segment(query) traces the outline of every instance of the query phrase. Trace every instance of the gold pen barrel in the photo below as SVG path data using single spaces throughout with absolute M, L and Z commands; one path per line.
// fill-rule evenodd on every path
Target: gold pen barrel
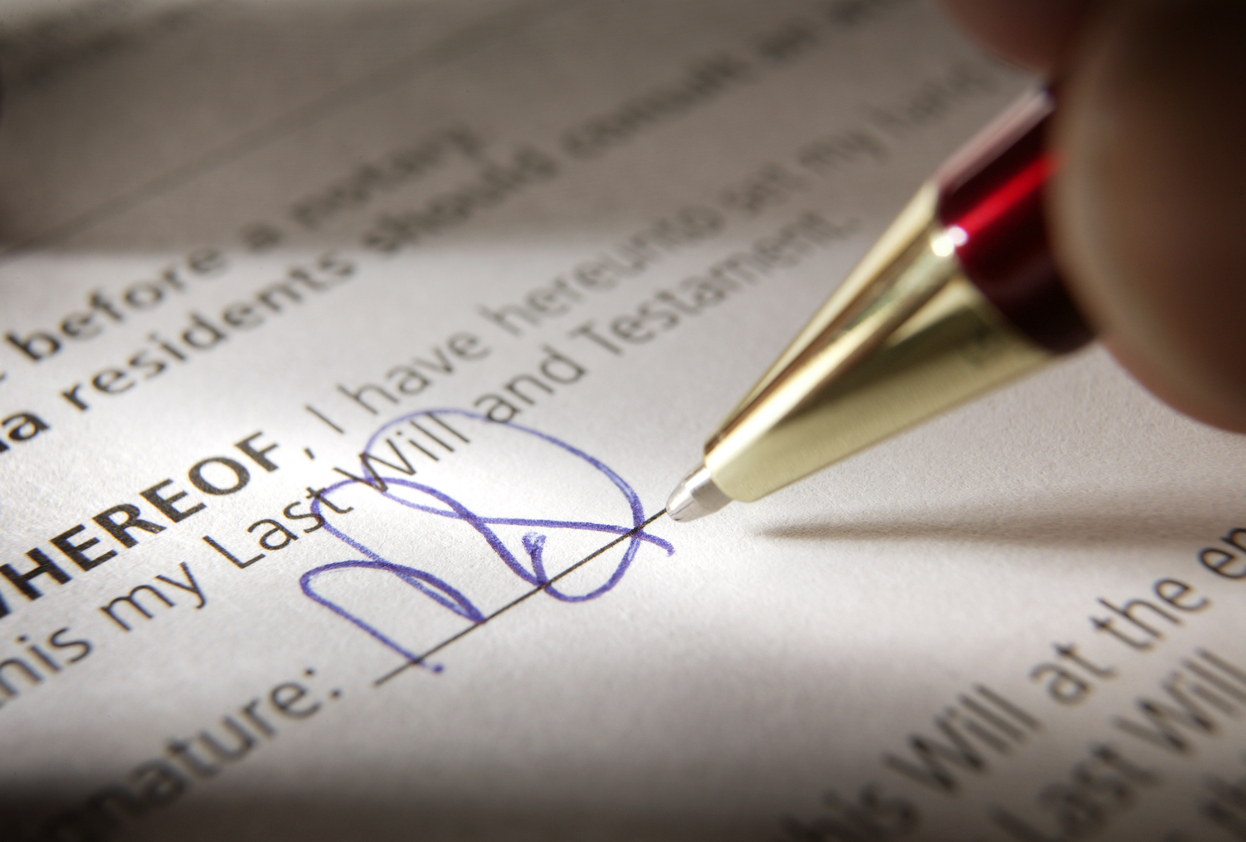
M 706 444 L 704 465 L 717 488 L 734 500 L 754 501 L 892 435 L 1037 368 L 1053 355 L 1016 330 L 965 276 L 955 253 L 957 229 L 945 229 L 937 217 L 938 188 L 927 184 L 885 234 Z

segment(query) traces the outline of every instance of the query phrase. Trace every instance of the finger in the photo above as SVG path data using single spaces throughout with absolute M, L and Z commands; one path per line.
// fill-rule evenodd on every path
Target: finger
M 1246 171 L 1241 146 L 1246 130 L 1246 67 L 1241 46 L 1246 43 L 1246 6 L 1233 0 L 1135 0 L 1105 6 L 1086 30 L 1068 64 L 1054 142 L 1066 159 L 1051 194 L 1051 215 L 1057 251 L 1075 294 L 1122 363 L 1157 395 L 1203 421 L 1246 432 L 1246 235 Z
M 1081 23 L 1098 3 L 1094 0 L 943 0 L 943 4 L 963 29 L 989 50 L 1003 58 L 1029 68 L 1051 74 L 1059 64 Z

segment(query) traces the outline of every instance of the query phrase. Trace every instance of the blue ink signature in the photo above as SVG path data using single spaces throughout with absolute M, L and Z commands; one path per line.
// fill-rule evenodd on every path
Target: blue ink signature
M 506 517 L 482 515 L 437 488 L 407 479 L 376 474 L 374 466 L 361 456 L 362 479 L 347 479 L 328 487 L 312 504 L 312 511 L 325 518 L 325 530 L 367 558 L 329 563 L 307 571 L 300 577 L 300 587 L 305 595 L 363 631 L 410 662 L 423 665 L 423 657 L 400 644 L 373 625 L 317 592 L 313 584 L 321 577 L 345 570 L 373 570 L 386 572 L 454 614 L 477 625 L 489 619 L 461 590 L 427 571 L 390 561 L 330 522 L 320 498 L 342 488 L 367 482 L 382 497 L 419 513 L 465 522 L 483 538 L 491 552 L 520 580 L 558 600 L 573 603 L 596 599 L 613 589 L 628 571 L 642 543 L 649 543 L 673 555 L 672 544 L 642 530 L 646 519 L 641 500 L 628 483 L 601 461 L 550 435 L 512 423 L 499 424 L 480 414 L 458 409 L 438 409 L 409 414 L 391 421 L 372 435 L 362 453 L 366 454 L 388 433 L 404 423 L 423 417 L 456 416 L 495 425 L 537 438 L 582 460 L 607 477 L 628 504 L 632 522 L 627 525 L 594 522 Z M 604 583 L 585 594 L 568 594 L 554 585 L 543 560 L 548 533 L 553 530 L 581 530 L 627 537 L 623 555 Z M 505 525 L 533 528 L 522 537 L 526 564 L 511 551 L 492 527 Z M 392 489 L 407 489 L 431 499 L 422 504 L 397 496 Z M 431 670 L 441 672 L 441 665 L 432 665 Z

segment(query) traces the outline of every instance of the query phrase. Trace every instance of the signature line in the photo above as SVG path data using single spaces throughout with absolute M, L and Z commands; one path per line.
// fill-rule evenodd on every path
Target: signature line
M 374 686 L 380 686 L 412 667 L 423 666 L 429 658 L 518 605 L 549 587 L 615 546 L 631 538 L 654 522 L 667 511 L 663 508 L 638 526 L 616 538 L 541 585 L 530 590 L 488 615 L 478 622 L 439 643 L 416 658 L 410 660 L 374 681 Z

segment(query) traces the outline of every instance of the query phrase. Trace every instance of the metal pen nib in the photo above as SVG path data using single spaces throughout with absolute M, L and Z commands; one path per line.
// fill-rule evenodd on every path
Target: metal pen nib
M 691 521 L 713 513 L 725 507 L 732 500 L 714 482 L 707 467 L 701 465 L 681 481 L 669 498 L 667 504 L 667 514 L 677 522 Z

